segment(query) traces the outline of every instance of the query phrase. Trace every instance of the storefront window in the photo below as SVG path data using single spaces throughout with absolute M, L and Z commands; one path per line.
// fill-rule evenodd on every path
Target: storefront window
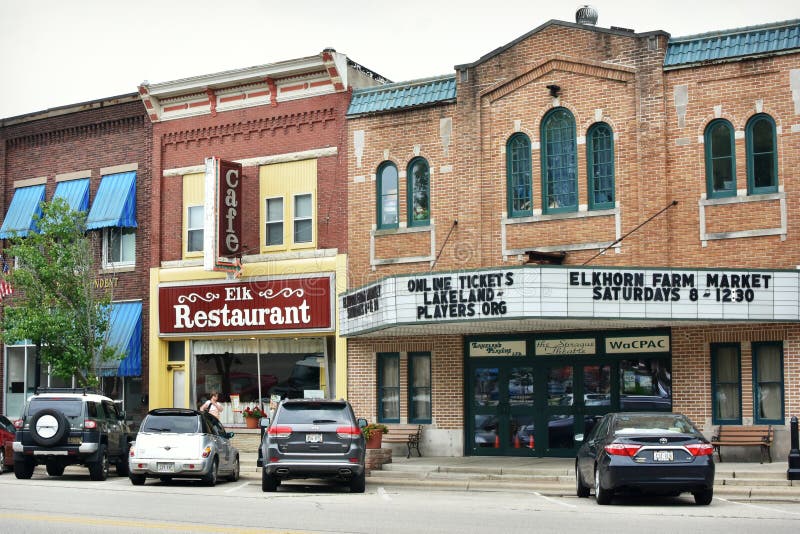
M 584 403 L 586 407 L 599 406 L 610 406 L 611 402 L 611 369 L 609 365 L 594 365 L 583 367 L 583 389 Z
M 409 409 L 409 422 L 418 423 L 430 423 L 432 418 L 431 403 L 431 357 L 429 352 L 421 352 L 417 353 L 409 353 L 409 392 L 410 396 Z
M 400 372 L 399 353 L 378 353 L 378 388 L 379 410 L 378 419 L 382 422 L 399 422 L 400 418 Z
M 713 344 L 711 348 L 712 378 L 713 394 L 713 416 L 714 424 L 728 423 L 741 424 L 741 385 L 740 348 L 738 344 Z
M 671 411 L 672 407 L 671 374 L 668 358 L 654 358 L 652 359 L 637 359 L 620 361 L 620 408 L 624 411 Z
M 753 354 L 754 386 L 756 390 L 754 393 L 756 421 L 760 423 L 772 423 L 783 424 L 783 380 L 782 343 L 753 343 L 752 350 Z

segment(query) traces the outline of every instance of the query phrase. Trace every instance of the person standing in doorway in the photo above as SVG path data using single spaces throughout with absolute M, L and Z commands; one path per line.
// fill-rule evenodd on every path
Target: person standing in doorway
M 224 408 L 222 404 L 218 402 L 219 395 L 217 391 L 213 391 L 209 400 L 207 401 L 201 406 L 200 411 L 208 411 L 208 413 L 219 419 L 222 412 Z

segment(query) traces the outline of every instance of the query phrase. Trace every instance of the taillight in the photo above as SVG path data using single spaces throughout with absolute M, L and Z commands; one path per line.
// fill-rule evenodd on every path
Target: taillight
M 353 426 L 342 426 L 336 428 L 337 435 L 341 438 L 353 437 L 357 436 L 361 434 L 360 428 Z
M 703 443 L 694 444 L 686 445 L 686 449 L 694 456 L 708 456 L 713 455 L 714 449 L 711 444 Z
M 23 423 L 24 423 L 23 419 L 16 419 L 13 424 L 16 429 L 18 429 L 18 430 L 23 428 Z
M 87 429 L 96 429 L 97 427 L 97 422 L 94 420 L 88 419 L 84 421 L 84 428 Z
M 129 450 L 129 455 L 131 458 L 135 457 L 135 450 L 132 446 Z
M 613 443 L 605 446 L 604 448 L 607 453 L 611 455 L 626 456 L 632 457 L 636 455 L 639 450 L 641 449 L 641 445 L 630 444 L 620 443 Z
M 205 458 L 209 457 L 212 451 L 212 449 L 210 446 L 206 446 L 203 450 L 202 453 L 202 457 Z
M 269 436 L 277 438 L 287 438 L 291 435 L 292 431 L 292 426 L 282 426 L 276 425 L 268 428 L 267 432 Z

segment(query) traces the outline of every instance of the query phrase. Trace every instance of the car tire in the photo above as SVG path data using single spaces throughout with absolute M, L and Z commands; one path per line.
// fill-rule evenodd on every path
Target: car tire
M 606 505 L 610 504 L 613 496 L 613 491 L 602 487 L 600 480 L 600 475 L 599 470 L 597 467 L 595 470 L 595 495 L 596 501 L 598 505 Z
M 125 477 L 129 475 L 129 466 L 127 458 L 122 458 L 116 465 L 116 471 L 117 475 L 121 477 Z
M 65 469 L 65 465 L 57 460 L 52 461 L 48 461 L 46 464 L 46 470 L 49 476 L 56 477 L 62 476 Z
M 146 476 L 144 475 L 129 474 L 129 478 L 133 486 L 139 486 L 144 485 L 146 480 Z
M 584 483 L 578 467 L 577 462 L 575 467 L 576 489 L 576 493 L 577 497 L 581 498 L 585 498 L 589 497 L 590 493 L 590 489 Z
M 697 505 L 708 505 L 712 502 L 713 496 L 713 488 L 708 489 L 693 493 L 694 498 Z
M 109 471 L 109 461 L 107 452 L 104 445 L 100 445 L 97 454 L 97 460 L 89 463 L 88 464 L 90 479 L 96 481 L 103 481 L 107 479 Z
M 262 469 L 262 492 L 275 492 L 280 482 L 278 478 L 272 475 L 267 474 L 266 469 Z
M 234 460 L 231 474 L 226 479 L 231 482 L 235 482 L 238 481 L 240 474 L 240 466 L 239 457 L 237 456 Z
M 5 459 L 6 461 L 5 454 L 5 449 L 1 447 L 0 448 L 0 474 L 3 474 L 6 470 Z
M 35 414 L 30 422 L 31 437 L 36 444 L 43 447 L 51 447 L 60 443 L 68 433 L 70 425 L 66 417 L 61 411 L 54 409 L 43 409 Z M 47 418 L 52 418 L 56 426 L 54 434 L 50 436 L 43 436 L 38 432 L 37 425 L 43 419 L 48 422 Z
M 363 472 L 359 475 L 355 476 L 351 479 L 349 484 L 351 493 L 365 493 L 366 479 L 365 472 Z
M 24 458 L 19 461 L 15 461 L 14 466 L 14 472 L 17 479 L 30 479 L 32 476 L 35 468 L 35 464 L 32 458 Z
M 218 474 L 218 460 L 215 458 L 213 461 L 211 468 L 207 474 L 202 477 L 203 484 L 207 485 L 212 487 L 216 485 Z

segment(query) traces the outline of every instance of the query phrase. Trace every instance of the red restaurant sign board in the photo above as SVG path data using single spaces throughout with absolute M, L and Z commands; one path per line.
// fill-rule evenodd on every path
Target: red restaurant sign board
M 159 313 L 160 335 L 168 336 L 229 333 L 286 332 L 316 332 L 333 330 L 333 276 L 321 276 L 195 285 L 159 286 Z

